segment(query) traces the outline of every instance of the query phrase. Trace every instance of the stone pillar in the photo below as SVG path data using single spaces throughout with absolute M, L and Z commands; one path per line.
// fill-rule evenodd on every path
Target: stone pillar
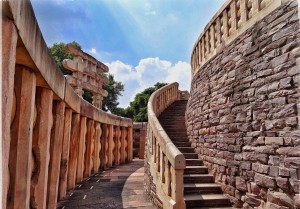
M 36 97 L 37 117 L 33 131 L 33 139 L 32 150 L 35 164 L 31 179 L 31 205 L 33 205 L 37 208 L 46 209 L 47 195 L 48 171 L 48 165 L 50 158 L 49 154 L 50 142 L 50 138 L 52 123 L 52 116 L 53 93 L 51 90 L 44 88 L 37 88 Z
M 80 129 L 79 138 L 77 162 L 77 163 L 76 182 L 80 182 L 83 180 L 84 164 L 84 157 L 86 148 L 85 144 L 86 140 L 86 134 L 87 130 L 86 125 L 87 118 L 83 116 L 80 119 Z
M 32 138 L 34 118 L 35 95 L 36 87 L 36 75 L 29 69 L 22 66 L 17 66 L 15 76 L 16 109 L 15 117 L 11 127 L 11 138 L 9 158 L 10 180 L 10 186 L 8 194 L 8 198 L 7 207 L 11 209 L 30 208 L 30 194 L 31 172 L 32 163 L 31 159 L 32 153 Z
M 145 150 L 145 146 L 146 132 L 145 128 L 142 128 L 140 131 L 140 140 L 139 144 L 140 142 L 139 147 L 140 145 L 139 150 L 139 157 L 140 159 L 144 159 Z
M 62 101 L 55 101 L 54 105 L 53 106 L 53 124 L 51 136 L 50 147 L 50 158 L 49 167 L 48 188 L 48 192 L 47 209 L 56 209 L 56 207 L 58 196 L 58 189 L 61 159 L 62 146 L 64 126 L 65 103 Z
M 14 84 L 15 63 L 16 57 L 16 48 L 18 35 L 15 27 L 13 21 L 6 19 L 2 16 L 2 73 L 1 75 L 2 89 L 2 147 L 0 149 L 2 152 L 2 164 L 1 168 L 2 176 L 2 183 L 1 181 L 2 189 L 2 208 L 4 209 L 6 208 L 7 194 L 9 183 L 8 167 L 10 144 L 10 128 L 12 120 L 12 112 L 8 111 L 13 106 Z

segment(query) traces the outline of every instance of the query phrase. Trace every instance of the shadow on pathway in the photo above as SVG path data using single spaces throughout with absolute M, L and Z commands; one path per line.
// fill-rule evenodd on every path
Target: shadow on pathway
M 133 162 L 112 168 L 108 170 L 95 174 L 78 184 L 77 184 L 75 189 L 68 192 L 66 198 L 58 203 L 58 209 L 120 209 L 124 208 L 129 209 L 139 208 L 144 209 L 156 209 L 149 199 L 144 190 L 144 161 L 139 159 L 134 159 Z

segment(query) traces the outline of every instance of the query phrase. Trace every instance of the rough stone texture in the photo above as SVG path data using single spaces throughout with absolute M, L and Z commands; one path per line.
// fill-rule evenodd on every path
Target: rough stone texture
M 297 6 L 297 1 L 287 1 L 282 6 L 249 29 L 230 44 L 220 53 L 207 62 L 194 76 L 192 82 L 189 102 L 187 107 L 186 120 L 189 138 L 199 155 L 211 172 L 223 186 L 222 187 L 232 202 L 241 202 L 240 207 L 247 208 L 294 208 L 299 207 L 299 184 L 300 172 L 299 168 L 300 146 L 299 116 L 300 106 L 298 105 L 300 96 L 299 88 L 300 80 L 300 47 L 299 24 Z

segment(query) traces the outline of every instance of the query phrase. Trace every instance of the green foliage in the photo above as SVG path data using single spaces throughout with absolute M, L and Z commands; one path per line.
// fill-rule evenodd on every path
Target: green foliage
M 168 84 L 166 83 L 161 83 L 157 82 L 154 86 L 155 87 L 150 87 L 137 94 L 132 102 L 130 102 L 130 106 L 124 109 L 120 108 L 119 107 L 119 112 L 116 112 L 120 115 L 124 117 L 128 117 L 133 119 L 136 122 L 146 122 L 148 121 L 147 112 L 147 107 L 148 101 L 152 93 L 158 89 Z
M 120 108 L 118 108 L 119 103 L 118 100 L 119 96 L 122 96 L 122 92 L 124 91 L 124 84 L 121 83 L 123 82 L 119 82 L 114 80 L 114 76 L 110 74 L 108 74 L 109 84 L 107 85 L 102 88 L 108 91 L 108 96 L 106 97 L 104 97 L 103 102 L 102 108 L 104 111 L 108 111 L 108 110 L 112 113 L 117 115 L 120 110 Z
M 65 59 L 72 59 L 73 57 L 72 55 L 67 52 L 66 52 L 64 48 L 66 44 L 62 42 L 58 43 L 54 43 L 51 47 L 50 45 L 49 50 L 51 54 L 59 68 L 63 73 L 65 75 L 72 75 L 72 72 L 69 70 L 63 67 L 62 61 Z M 75 46 L 80 49 L 82 49 L 81 48 L 80 44 L 75 41 L 74 41 L 70 43 Z

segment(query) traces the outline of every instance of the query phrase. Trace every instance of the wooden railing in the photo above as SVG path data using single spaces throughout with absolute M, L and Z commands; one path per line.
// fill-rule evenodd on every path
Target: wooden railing
M 273 11 L 282 4 L 283 0 L 228 0 L 215 15 L 207 25 L 204 30 L 200 35 L 194 46 L 192 53 L 191 58 L 192 75 L 194 75 L 200 68 L 203 65 L 211 58 L 219 52 L 226 46 L 257 22 Z
M 185 166 L 185 157 L 177 148 L 166 133 L 158 120 L 158 116 L 172 103 L 180 98 L 180 94 L 178 90 L 178 83 L 173 83 L 163 87 L 152 94 L 148 103 L 148 151 L 150 155 L 148 159 L 150 166 L 150 170 L 153 182 L 156 186 L 156 192 L 163 204 L 163 209 L 172 208 L 185 209 L 185 203 L 183 193 L 184 188 L 183 183 L 183 177 Z
M 2 32 L 2 117 L 1 176 L 2 208 L 17 209 L 27 209 L 31 208 L 44 209 L 55 209 L 57 201 L 65 197 L 67 189 L 73 189 L 77 183 L 100 170 L 132 160 L 132 120 L 109 114 L 95 107 L 79 97 L 68 83 L 50 55 L 37 23 L 31 4 L 28 0 L 13 1 L 3 1 Z

